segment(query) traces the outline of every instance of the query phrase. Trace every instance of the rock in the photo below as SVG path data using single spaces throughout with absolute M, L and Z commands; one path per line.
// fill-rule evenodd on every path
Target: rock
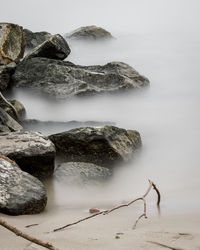
M 113 35 L 112 37 L 111 33 L 100 27 L 94 26 L 84 26 L 86 27 L 81 27 L 73 31 L 65 36 L 66 38 L 75 39 L 106 39 L 113 38 Z
M 13 215 L 34 214 L 39 213 L 44 210 L 47 202 L 47 198 L 45 189 L 42 183 L 38 179 L 23 171 L 18 167 L 16 163 L 7 158 L 0 156 L 0 212 L 6 214 Z
M 31 59 L 23 61 L 19 63 L 12 78 L 13 84 L 17 87 L 28 87 L 40 90 L 42 92 L 58 98 L 62 98 L 95 94 L 100 93 L 106 93 L 120 91 L 125 91 L 133 89 L 139 89 L 142 87 L 149 85 L 149 80 L 141 75 L 130 66 L 121 62 L 112 62 L 102 66 L 97 65 L 95 66 L 79 66 L 69 62 L 44 58 L 31 58 Z
M 16 67 L 16 63 L 12 62 L 13 63 L 10 63 L 6 65 L 0 65 L 0 91 L 4 90 L 8 87 L 11 77 L 11 76 L 14 72 Z
M 38 132 L 33 132 L 20 132 L 4 133 L 0 133 L 0 155 L 4 155 L 15 161 L 23 171 L 27 172 L 32 175 L 39 178 L 39 179 L 43 179 L 52 175 L 54 170 L 55 148 L 53 144 L 49 139 Z
M 15 100 L 7 100 L 1 93 L 0 91 L 0 107 L 6 112 L 14 119 L 20 120 L 25 114 L 25 109 L 23 105 L 19 101 Z
M 61 133 L 56 134 L 49 136 L 50 140 L 55 144 L 57 151 L 64 154 L 67 161 L 73 161 L 90 162 L 102 166 L 109 168 L 122 161 L 129 161 L 132 157 L 134 151 L 141 146 L 141 140 L 140 135 L 137 131 L 131 130 L 127 130 L 112 126 L 104 126 L 100 127 L 86 127 L 74 129 Z
M 54 174 L 57 180 L 58 181 L 69 185 L 73 185 L 89 184 L 96 183 L 104 181 L 108 179 L 112 176 L 112 171 L 109 169 L 95 165 L 96 164 L 81 162 L 70 162 L 66 163 L 62 163 L 56 170 Z
M 23 129 L 23 127 L 17 122 L 8 114 L 0 107 L 0 132 L 8 132 L 19 131 Z M 2 141 L 0 141 L 0 146 L 1 148 Z
M 57 34 L 58 35 L 51 36 L 51 38 L 47 40 L 40 45 L 35 48 L 35 49 L 28 53 L 24 59 L 25 60 L 36 57 L 43 57 L 52 59 L 56 59 L 63 60 L 69 55 L 71 51 L 67 43 L 63 37 L 61 35 Z
M 8 100 L 15 108 L 16 112 L 17 110 L 18 116 L 21 120 L 25 115 L 26 111 L 24 105 L 20 102 L 19 101 L 14 99 L 15 100 Z
M 26 48 L 31 49 L 32 49 L 43 43 L 45 41 L 51 38 L 52 35 L 50 33 L 42 31 L 43 32 L 33 32 L 27 29 L 23 29 L 25 41 L 26 41 Z
M 94 213 L 99 213 L 101 211 L 97 208 L 90 208 L 89 211 L 89 213 L 93 214 Z
M 11 62 L 17 62 L 22 58 L 23 58 L 25 47 L 25 41 L 23 33 L 23 29 L 22 27 L 15 24 L 7 23 L 0 23 L 0 64 L 7 64 Z

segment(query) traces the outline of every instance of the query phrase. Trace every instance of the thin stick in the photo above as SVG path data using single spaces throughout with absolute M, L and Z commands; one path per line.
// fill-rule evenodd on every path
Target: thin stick
M 54 247 L 51 243 L 45 242 L 42 241 L 29 235 L 25 233 L 24 233 L 15 227 L 12 226 L 7 223 L 7 222 L 0 218 L 0 225 L 4 227 L 18 236 L 19 236 L 27 240 L 36 244 L 44 247 L 50 250 L 58 250 L 58 249 Z
M 157 242 L 151 241 L 147 241 L 147 242 L 160 246 L 171 249 L 172 250 L 185 250 L 181 248 L 178 248 L 167 245 Z
M 33 224 L 32 224 L 25 226 L 27 228 L 39 225 L 40 224 L 35 224 L 37 223 Z
M 96 213 L 84 218 L 72 223 L 68 224 L 64 226 L 53 230 L 53 232 L 59 231 L 73 225 L 75 225 L 81 222 L 97 216 L 104 213 L 106 211 L 102 211 L 97 213 Z
M 158 196 L 157 201 L 157 205 L 159 208 L 161 198 L 160 193 L 155 184 L 150 180 L 149 181 L 149 186 L 147 190 L 143 196 L 135 199 L 126 204 L 123 204 L 115 207 L 111 209 L 102 211 L 89 216 L 83 218 L 79 220 L 61 227 L 54 229 L 53 232 L 56 232 L 64 229 L 70 226 L 75 225 L 79 223 L 84 221 L 102 214 L 105 215 L 106 215 L 114 211 L 123 207 L 127 207 L 134 203 L 135 202 L 139 200 L 142 200 L 144 205 L 144 209 L 142 214 L 138 217 L 133 227 L 133 229 L 135 229 L 138 222 L 142 217 L 147 218 L 146 211 L 147 209 L 145 197 L 148 195 L 152 188 L 152 186 L 155 190 Z

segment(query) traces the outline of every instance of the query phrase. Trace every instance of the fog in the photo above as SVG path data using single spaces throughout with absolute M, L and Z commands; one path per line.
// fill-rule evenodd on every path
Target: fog
M 73 190 L 69 187 L 65 189 L 56 182 L 53 183 L 52 199 L 57 206 L 74 206 L 103 205 L 133 198 L 144 193 L 150 177 L 159 187 L 163 197 L 162 204 L 162 213 L 198 213 L 200 208 L 200 202 L 196 200 L 196 196 L 200 189 L 200 170 L 199 166 L 200 158 L 199 150 L 200 146 L 200 114 L 199 110 L 200 100 L 199 72 L 200 58 L 200 44 L 199 27 L 200 23 L 199 10 L 199 1 L 169 0 L 147 0 L 105 1 L 87 0 L 81 1 L 75 0 L 61 1 L 32 1 L 13 1 L 11 10 L 11 1 L 2 1 L 4 9 L 1 14 L 1 20 L 17 23 L 34 31 L 44 30 L 63 34 L 81 26 L 94 24 L 104 27 L 113 33 L 116 39 L 105 42 L 86 42 L 68 41 L 72 51 L 67 59 L 75 63 L 85 65 L 104 64 L 110 61 L 122 61 L 129 64 L 142 74 L 150 79 L 150 88 L 145 89 L 134 93 L 98 96 L 81 99 L 76 98 L 56 103 L 34 95 L 26 91 L 17 91 L 13 95 L 25 105 L 27 112 L 27 118 L 34 119 L 60 121 L 109 121 L 114 123 L 119 127 L 138 130 L 141 134 L 143 145 L 142 149 L 135 157 L 132 163 L 128 166 L 122 166 L 115 174 L 111 183 L 97 187 L 90 187 Z

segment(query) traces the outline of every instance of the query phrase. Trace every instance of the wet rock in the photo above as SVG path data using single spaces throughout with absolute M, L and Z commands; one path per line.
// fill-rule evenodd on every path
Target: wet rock
M 32 49 L 43 43 L 45 41 L 51 38 L 52 35 L 49 33 L 44 31 L 40 32 L 33 32 L 27 29 L 23 29 L 25 41 L 26 41 L 26 48 L 28 49 Z
M 81 66 L 65 61 L 56 60 L 44 58 L 31 58 L 31 59 L 20 62 L 12 78 L 13 84 L 17 87 L 28 87 L 36 89 L 46 94 L 60 98 L 89 95 L 101 93 L 108 93 L 138 89 L 149 85 L 149 80 L 140 74 L 129 65 L 121 62 L 112 62 L 102 66 L 97 65 L 93 66 Z
M 14 72 L 16 67 L 16 65 L 13 61 L 12 63 L 10 63 L 6 65 L 0 65 L 0 91 L 5 90 L 9 85 L 9 81 L 10 83 L 11 76 Z
M 39 213 L 44 210 L 47 202 L 47 198 L 45 189 L 42 183 L 36 178 L 25 172 L 20 169 L 16 163 L 7 158 L 0 156 L 0 212 L 6 214 L 13 215 L 34 214 Z
M 50 140 L 55 144 L 57 151 L 63 153 L 67 161 L 73 161 L 90 162 L 102 166 L 109 168 L 122 161 L 129 161 L 132 157 L 134 151 L 141 146 L 141 140 L 140 135 L 137 131 L 131 130 L 127 130 L 112 126 L 104 126 L 100 127 L 86 127 L 74 129 L 61 133 L 56 134 L 49 136 Z
M 102 167 L 96 165 L 91 163 L 79 162 L 69 162 L 67 163 L 62 163 L 56 170 L 54 174 L 57 180 L 58 181 L 67 184 L 71 185 L 92 184 L 100 182 L 105 181 L 111 177 L 112 176 L 112 172 L 110 169 Z
M 7 23 L 0 23 L 0 64 L 7 64 L 11 62 L 16 62 L 23 58 L 25 47 L 25 41 L 22 27 L 15 24 Z
M 25 60 L 36 57 L 43 57 L 52 59 L 56 59 L 63 60 L 69 55 L 71 51 L 67 43 L 63 37 L 61 35 L 57 34 L 58 35 L 51 36 L 51 38 L 47 40 L 40 45 L 35 48 L 35 49 L 28 53 L 24 59 Z
M 0 132 L 8 132 L 19 131 L 23 129 L 23 127 L 16 121 L 7 113 L 0 107 Z M 2 141 L 0 141 L 0 146 L 1 148 Z
M 112 37 L 111 33 L 100 27 L 94 26 L 84 26 L 86 27 L 81 27 L 75 30 L 70 33 L 65 35 L 66 38 L 75 39 L 106 39 L 113 38 L 113 35 Z
M 0 91 L 0 108 L 1 108 L 6 112 L 14 119 L 20 120 L 24 115 L 25 113 L 25 109 L 23 105 L 19 101 L 15 100 L 7 100 L 1 93 Z
M 0 136 L 0 155 L 4 155 L 15 161 L 23 171 L 27 172 L 41 179 L 45 178 L 52 175 L 54 170 L 55 148 L 53 144 L 49 139 L 38 132 L 33 132 L 23 132 L 1 133 Z

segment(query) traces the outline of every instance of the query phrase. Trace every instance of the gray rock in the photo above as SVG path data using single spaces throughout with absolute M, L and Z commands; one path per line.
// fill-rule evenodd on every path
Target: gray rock
M 16 163 L 7 158 L 0 156 L 0 212 L 6 214 L 13 215 L 34 214 L 39 213 L 44 210 L 47 202 L 47 198 L 45 189 L 42 183 L 36 178 L 23 171 L 18 167 Z
M 19 120 L 20 119 L 24 118 L 26 112 L 25 108 L 23 104 L 17 100 L 13 99 L 15 100 L 8 100 L 13 106 L 15 109 L 18 115 Z
M 110 168 L 115 164 L 122 161 L 129 161 L 132 157 L 134 151 L 141 146 L 141 140 L 140 135 L 137 131 L 131 130 L 127 130 L 112 126 L 104 126 L 100 127 L 86 127 L 74 129 L 61 133 L 56 134 L 49 136 L 50 140 L 54 143 L 58 152 L 62 153 L 65 157 L 65 161 L 71 161 L 90 162 L 102 166 Z
M 17 87 L 28 87 L 40 90 L 42 92 L 58 98 L 62 98 L 95 94 L 100 93 L 106 93 L 120 91 L 125 91 L 133 89 L 139 89 L 142 87 L 149 85 L 149 80 L 140 74 L 130 66 L 121 62 L 112 62 L 102 66 L 97 65 L 95 66 L 82 66 L 76 65 L 70 62 L 43 58 L 31 58 L 33 59 L 26 60 L 19 63 L 15 72 L 12 78 L 13 84 Z
M 7 23 L 0 23 L 0 64 L 7 64 L 11 62 L 16 62 L 23 58 L 25 47 L 25 41 L 22 27 L 15 24 Z
M 59 183 L 63 183 L 69 185 L 93 184 L 100 183 L 100 182 L 108 180 L 112 175 L 112 170 L 107 168 L 101 167 L 91 163 L 79 162 L 69 162 L 67 163 L 62 163 L 56 170 L 54 174 L 54 175 L 56 179 Z
M 38 132 L 33 132 L 20 132 L 4 133 L 0 133 L 0 155 L 4 155 L 15 161 L 23 171 L 27 172 L 41 179 L 46 178 L 52 175 L 54 170 L 55 148 L 53 144 L 49 139 Z
M 11 77 L 11 76 L 14 72 L 16 67 L 16 65 L 13 61 L 12 63 L 10 63 L 6 65 L 0 65 L 0 91 L 4 90 L 8 87 Z
M 8 132 L 19 131 L 23 129 L 23 127 L 17 122 L 8 114 L 0 107 L 0 132 Z M 0 146 L 1 148 L 2 141 L 0 141 Z
M 26 41 L 26 48 L 28 49 L 32 49 L 43 43 L 45 41 L 51 38 L 52 35 L 50 33 L 42 31 L 43 32 L 33 32 L 27 29 L 23 29 L 25 41 Z
M 70 33 L 65 35 L 66 38 L 75 39 L 106 39 L 113 38 L 113 35 L 112 37 L 111 33 L 100 27 L 94 26 L 84 26 L 86 27 L 81 27 L 75 30 Z
M 63 37 L 60 35 L 59 34 L 52 36 L 52 37 L 44 42 L 40 45 L 35 48 L 35 49 L 28 53 L 24 59 L 25 60 L 36 57 L 43 57 L 52 59 L 56 59 L 63 60 L 69 55 L 71 51 L 67 43 Z

